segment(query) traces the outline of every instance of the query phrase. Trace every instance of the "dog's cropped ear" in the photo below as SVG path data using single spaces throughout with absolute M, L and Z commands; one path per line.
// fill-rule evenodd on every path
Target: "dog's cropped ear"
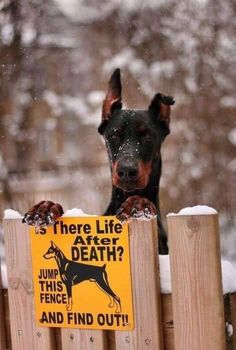
M 104 101 L 103 100 L 102 113 L 102 122 L 99 128 L 99 132 L 102 133 L 102 126 L 105 124 L 103 123 L 109 120 L 112 114 L 113 110 L 122 108 L 122 96 L 121 98 L 122 89 L 120 73 L 120 69 L 118 67 L 113 73 L 109 81 L 107 94 Z
M 54 242 L 52 241 L 51 240 L 51 245 L 53 248 L 57 248 Z
M 164 123 L 168 130 L 169 132 L 170 116 L 171 109 L 170 106 L 174 105 L 175 101 L 173 97 L 169 96 L 166 96 L 160 93 L 157 93 L 152 100 L 150 106 L 149 105 L 149 110 L 151 114 L 155 119 Z

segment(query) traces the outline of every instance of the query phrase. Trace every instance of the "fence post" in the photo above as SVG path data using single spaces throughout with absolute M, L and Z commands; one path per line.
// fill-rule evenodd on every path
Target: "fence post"
M 167 216 L 171 267 L 172 290 L 175 342 L 175 350 L 226 350 L 225 335 L 225 329 L 223 299 L 221 269 L 218 218 L 218 214 L 212 214 L 208 215 L 187 215 Z
M 10 323 L 12 343 L 12 350 L 24 350 L 28 349 L 41 350 L 50 350 L 54 349 L 54 338 L 52 329 L 36 327 L 35 323 L 33 294 L 32 271 L 31 262 L 29 227 L 21 223 L 21 219 L 5 219 L 3 222 L 4 236 L 6 247 L 6 259 L 8 275 L 8 291 L 10 315 Z
M 163 350 L 163 336 L 161 312 L 160 290 L 159 275 L 158 252 L 158 241 L 156 219 L 149 221 L 140 221 L 134 220 L 129 224 L 130 246 L 131 269 L 133 296 L 134 318 L 134 323 L 135 327 L 133 331 L 121 331 L 115 332 L 116 350 L 141 350 L 145 349 L 156 350 Z

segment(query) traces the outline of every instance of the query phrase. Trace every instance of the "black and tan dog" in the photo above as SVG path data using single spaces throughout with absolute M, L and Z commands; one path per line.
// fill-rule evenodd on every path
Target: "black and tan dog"
M 157 93 L 146 110 L 122 109 L 122 89 L 120 75 L 120 70 L 116 69 L 110 78 L 107 95 L 103 103 L 102 114 L 102 121 L 98 131 L 104 137 L 109 157 L 112 179 L 112 194 L 110 203 L 104 215 L 115 215 L 122 220 L 126 220 L 132 217 L 142 217 L 149 218 L 157 214 L 158 227 L 159 229 L 159 249 L 161 254 L 168 254 L 167 238 L 161 220 L 159 205 L 159 184 L 161 173 L 161 146 L 163 141 L 170 131 L 169 127 L 170 119 L 170 106 L 175 103 L 172 97 Z M 53 224 L 63 213 L 62 207 L 49 201 L 42 201 L 29 210 L 25 215 L 23 221 L 30 225 L 34 225 Z
M 72 298 L 72 287 L 84 281 L 88 281 L 95 282 L 102 291 L 110 297 L 109 307 L 114 307 L 116 304 L 116 313 L 121 313 L 121 304 L 120 299 L 112 290 L 109 285 L 106 269 L 106 265 L 99 266 L 84 264 L 73 261 L 67 259 L 62 251 L 57 247 L 53 241 L 51 241 L 51 245 L 48 250 L 43 256 L 46 259 L 56 258 L 55 259 L 57 263 L 60 276 L 62 281 L 65 285 L 67 293 L 67 298 L 68 302 L 66 307 L 67 311 L 71 311 L 73 303 Z

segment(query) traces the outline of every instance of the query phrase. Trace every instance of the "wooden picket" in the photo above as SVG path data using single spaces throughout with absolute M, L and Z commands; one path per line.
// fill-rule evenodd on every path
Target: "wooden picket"
M 133 295 L 135 326 L 134 331 L 124 332 L 116 332 L 115 336 L 116 340 L 116 349 L 129 350 L 146 349 L 148 345 L 150 349 L 163 350 L 162 310 L 161 311 L 159 274 L 158 261 L 158 241 L 156 224 L 156 220 L 151 221 L 134 221 L 129 225 L 130 245 L 131 268 Z
M 54 349 L 54 343 L 53 330 L 46 328 L 40 328 L 36 326 L 34 314 L 33 289 L 32 272 L 31 262 L 29 229 L 26 225 L 22 225 L 20 218 L 13 220 L 4 220 L 4 233 L 6 248 L 6 257 L 8 276 L 8 289 L 10 316 L 10 325 L 11 331 L 12 349 L 17 350 L 33 349 L 38 350 L 50 350 Z
M 225 329 L 221 267 L 220 250 L 218 226 L 218 214 L 213 215 L 183 216 L 168 216 L 168 226 L 172 283 L 173 313 L 175 323 L 175 350 L 206 350 L 210 349 L 219 350 L 225 350 L 226 346 L 225 341 Z

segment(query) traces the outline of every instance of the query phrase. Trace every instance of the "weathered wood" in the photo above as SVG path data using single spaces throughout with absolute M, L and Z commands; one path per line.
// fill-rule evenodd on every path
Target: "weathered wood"
M 201 215 L 199 216 L 170 216 L 167 218 L 168 224 L 168 228 L 171 268 L 173 310 L 175 329 L 175 350 L 226 350 L 225 331 L 221 270 L 218 224 L 218 215 Z
M 162 308 L 164 336 L 164 350 L 175 350 L 174 341 L 174 325 L 173 321 L 172 298 L 172 294 L 162 294 Z M 225 321 L 229 323 L 232 327 L 233 335 L 229 334 L 229 330 L 226 329 L 228 340 L 226 350 L 236 350 L 236 293 L 232 294 L 228 294 L 224 297 Z M 4 289 L 4 303 L 5 315 L 7 347 L 9 349 L 11 349 L 11 341 L 9 313 L 8 295 L 8 291 Z M 107 347 L 108 350 L 116 350 L 115 339 L 115 331 L 107 331 L 107 338 L 108 342 Z M 54 328 L 56 341 L 55 350 L 62 350 L 61 337 L 61 328 Z
M 5 289 L 3 291 L 4 312 L 5 320 L 5 325 L 6 345 L 6 349 L 12 349 L 11 340 L 10 322 L 9 305 L 8 295 L 8 291 L 9 290 Z
M 62 349 L 65 350 L 109 350 L 107 347 L 107 336 L 106 331 L 94 330 L 89 330 L 69 329 L 61 329 L 61 333 Z
M 41 350 L 50 350 L 54 349 L 54 341 L 53 330 L 37 327 L 35 323 L 34 305 L 33 298 L 32 268 L 30 248 L 30 238 L 29 227 L 22 224 L 20 219 L 9 219 L 3 221 L 5 243 L 6 245 L 6 259 L 8 274 L 8 283 L 9 287 L 8 291 L 10 315 L 10 321 L 12 344 L 12 350 L 24 350 L 28 349 Z
M 122 331 L 115 333 L 116 343 L 116 350 L 140 350 L 144 349 L 159 350 L 163 349 L 163 333 L 161 315 L 160 286 L 159 280 L 158 251 L 158 245 L 156 219 L 149 221 L 140 221 L 134 220 L 129 224 L 130 246 L 131 268 L 133 296 L 134 318 L 134 331 Z
M 5 323 L 5 314 L 4 305 L 2 285 L 1 280 L 2 282 L 1 273 L 1 267 L 0 270 L 0 350 L 5 350 L 6 348 L 6 333 L 5 328 L 6 330 Z M 1 266 L 1 257 L 0 259 L 0 268 Z

